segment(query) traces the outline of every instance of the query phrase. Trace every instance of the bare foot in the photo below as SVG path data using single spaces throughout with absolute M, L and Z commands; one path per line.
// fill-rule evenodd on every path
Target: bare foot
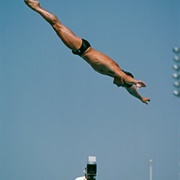
M 31 0 L 24 0 L 24 1 L 28 6 L 34 10 L 36 10 L 40 5 L 39 1 Z

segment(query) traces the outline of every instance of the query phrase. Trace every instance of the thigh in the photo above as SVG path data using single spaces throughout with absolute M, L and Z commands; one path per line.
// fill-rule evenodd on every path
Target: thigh
M 77 36 L 68 28 L 62 24 L 60 23 L 56 23 L 58 24 L 53 25 L 53 27 L 55 30 L 57 34 L 63 42 L 67 47 L 74 51 L 78 50 L 81 46 L 82 42 L 82 39 Z

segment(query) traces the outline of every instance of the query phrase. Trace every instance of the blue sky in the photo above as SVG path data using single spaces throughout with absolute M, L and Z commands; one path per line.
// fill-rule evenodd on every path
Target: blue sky
M 97 156 L 98 174 L 97 179 L 102 180 L 112 179 L 117 180 L 121 179 L 128 180 L 144 180 L 149 178 L 149 160 L 153 159 L 153 179 L 178 180 L 178 144 L 180 139 L 178 135 L 178 126 L 180 129 L 180 99 L 172 95 L 173 87 L 172 73 L 173 57 L 172 48 L 180 45 L 180 0 L 142 0 L 136 1 L 132 0 L 80 1 L 62 0 L 49 1 L 41 0 L 41 5 L 58 16 L 61 21 L 79 36 L 88 40 L 92 46 L 113 58 L 122 68 L 133 73 L 136 78 L 147 82 L 147 87 L 139 90 L 142 95 L 152 99 L 148 106 L 131 96 L 123 88 L 118 88 L 112 84 L 112 78 L 98 74 L 81 58 L 72 54 L 70 50 L 66 48 L 58 38 L 53 30 L 45 20 L 26 6 L 23 1 L 11 1 L 1 0 L 1 26 L 0 30 L 1 68 L 1 97 L 1 121 L 0 176 L 1 180 L 37 180 L 72 180 L 82 175 L 89 155 Z

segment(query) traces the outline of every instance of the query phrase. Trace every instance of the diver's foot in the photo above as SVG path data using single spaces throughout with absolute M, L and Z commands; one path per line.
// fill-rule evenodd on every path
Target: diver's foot
M 24 1 L 28 6 L 34 10 L 36 10 L 39 6 L 40 8 L 40 4 L 39 1 L 31 0 L 24 0 Z

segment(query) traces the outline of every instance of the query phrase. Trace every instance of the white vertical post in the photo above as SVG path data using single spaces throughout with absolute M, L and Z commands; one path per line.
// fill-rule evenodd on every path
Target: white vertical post
M 150 165 L 149 174 L 149 180 L 152 180 L 152 159 L 149 160 Z

